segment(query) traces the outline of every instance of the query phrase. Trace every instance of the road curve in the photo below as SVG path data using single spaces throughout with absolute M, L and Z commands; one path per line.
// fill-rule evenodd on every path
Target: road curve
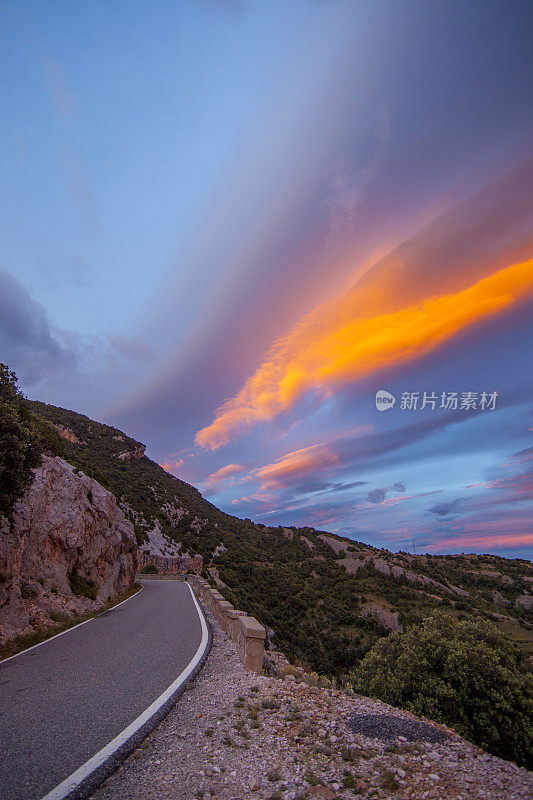
M 142 591 L 123 604 L 64 634 L 0 664 L 0 800 L 40 800 L 122 732 L 168 689 L 197 654 L 202 640 L 202 626 L 194 600 L 186 583 L 178 581 L 145 581 Z

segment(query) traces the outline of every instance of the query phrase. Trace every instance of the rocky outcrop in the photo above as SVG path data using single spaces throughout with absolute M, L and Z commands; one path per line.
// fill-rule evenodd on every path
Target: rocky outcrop
M 181 542 L 177 542 L 171 539 L 162 531 L 158 520 L 155 520 L 153 529 L 144 531 L 147 537 L 146 541 L 142 543 L 142 549 L 143 553 L 170 558 L 176 557 L 181 554 Z
M 385 627 L 395 632 L 397 631 L 402 632 L 403 628 L 399 621 L 399 617 L 398 613 L 392 611 L 381 604 L 372 601 L 363 604 L 361 607 L 361 613 L 366 616 L 371 616 L 374 618 Z
M 132 451 L 127 450 L 117 455 L 118 459 L 125 461 L 128 461 L 134 458 L 138 459 L 144 457 L 146 448 L 145 445 L 140 445 Z
M 384 575 L 398 579 L 404 577 L 410 584 L 421 584 L 445 594 L 467 598 L 471 594 L 466 590 L 450 583 L 446 585 L 426 575 L 413 572 L 397 564 L 390 564 L 386 559 L 358 552 L 358 554 L 347 553 L 338 563 L 344 566 L 348 574 L 354 574 L 367 565 L 372 565 L 376 571 Z M 331 537 L 324 535 L 318 536 L 334 550 L 337 556 L 343 548 L 343 543 Z
M 304 542 L 311 552 L 316 547 L 315 543 L 314 543 L 308 538 L 301 534 L 300 539 L 300 540 Z
M 138 551 L 132 524 L 127 521 L 114 496 L 95 481 L 75 469 L 62 459 L 44 456 L 31 486 L 15 507 L 11 520 L 0 518 L 0 643 L 80 614 L 95 610 L 133 585 L 138 564 Z
M 53 424 L 55 428 L 61 437 L 74 444 L 84 445 L 88 444 L 86 442 L 79 439 L 71 429 L 60 424 Z
M 533 595 L 528 594 L 524 594 L 519 596 L 516 600 L 515 605 L 516 608 L 523 608 L 530 611 L 533 607 Z

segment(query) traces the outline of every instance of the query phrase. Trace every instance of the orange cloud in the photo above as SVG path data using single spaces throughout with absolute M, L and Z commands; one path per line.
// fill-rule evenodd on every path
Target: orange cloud
M 180 458 L 174 458 L 166 462 L 159 464 L 163 469 L 171 474 L 184 464 L 184 460 Z
M 394 299 L 389 296 L 384 281 L 378 280 L 364 288 L 365 311 L 361 311 L 361 295 L 353 291 L 314 310 L 284 337 L 274 343 L 266 359 L 235 396 L 219 408 L 212 423 L 198 432 L 195 439 L 196 443 L 206 449 L 215 449 L 225 444 L 248 427 L 271 419 L 292 407 L 307 392 L 313 391 L 326 398 L 336 388 L 390 366 L 397 365 L 422 357 L 469 325 L 501 311 L 533 290 L 533 259 L 498 270 L 468 287 L 454 293 L 433 296 L 396 310 L 390 310 Z M 379 307 L 388 309 L 385 313 L 379 313 Z
M 322 444 L 317 444 L 298 450 L 290 452 L 271 463 L 253 471 L 252 476 L 261 480 L 261 490 L 278 488 L 284 486 L 292 478 L 298 478 L 309 473 L 313 473 L 318 469 L 336 465 L 339 459 L 337 455 Z
M 204 482 L 204 486 L 209 489 L 216 489 L 222 482 L 228 478 L 233 477 L 245 471 L 245 466 L 238 464 L 227 464 L 208 476 Z

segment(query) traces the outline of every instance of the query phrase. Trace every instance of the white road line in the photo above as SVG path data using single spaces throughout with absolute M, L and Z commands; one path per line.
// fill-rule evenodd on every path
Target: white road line
M 173 683 L 136 719 L 116 737 L 78 769 L 46 795 L 41 800 L 63 800 L 110 757 L 148 721 L 186 681 L 201 659 L 208 644 L 208 632 L 206 623 L 191 586 L 187 584 L 195 605 L 201 625 L 202 636 L 200 644 L 194 656 L 187 666 Z
M 67 629 L 46 639 L 7 658 L 0 660 L 0 666 L 17 657 L 25 654 L 36 648 L 46 644 L 57 638 L 66 634 L 92 621 L 103 614 L 112 611 L 138 595 L 142 590 L 142 586 L 137 592 L 114 606 L 101 612 L 93 617 Z

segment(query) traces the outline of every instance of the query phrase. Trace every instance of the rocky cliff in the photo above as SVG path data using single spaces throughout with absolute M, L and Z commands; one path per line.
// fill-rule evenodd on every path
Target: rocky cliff
M 126 520 L 113 495 L 95 481 L 77 470 L 61 458 L 44 456 L 31 486 L 16 505 L 11 520 L 0 517 L 0 644 L 32 631 L 97 609 L 132 586 L 137 567 L 137 548 L 133 525 Z

